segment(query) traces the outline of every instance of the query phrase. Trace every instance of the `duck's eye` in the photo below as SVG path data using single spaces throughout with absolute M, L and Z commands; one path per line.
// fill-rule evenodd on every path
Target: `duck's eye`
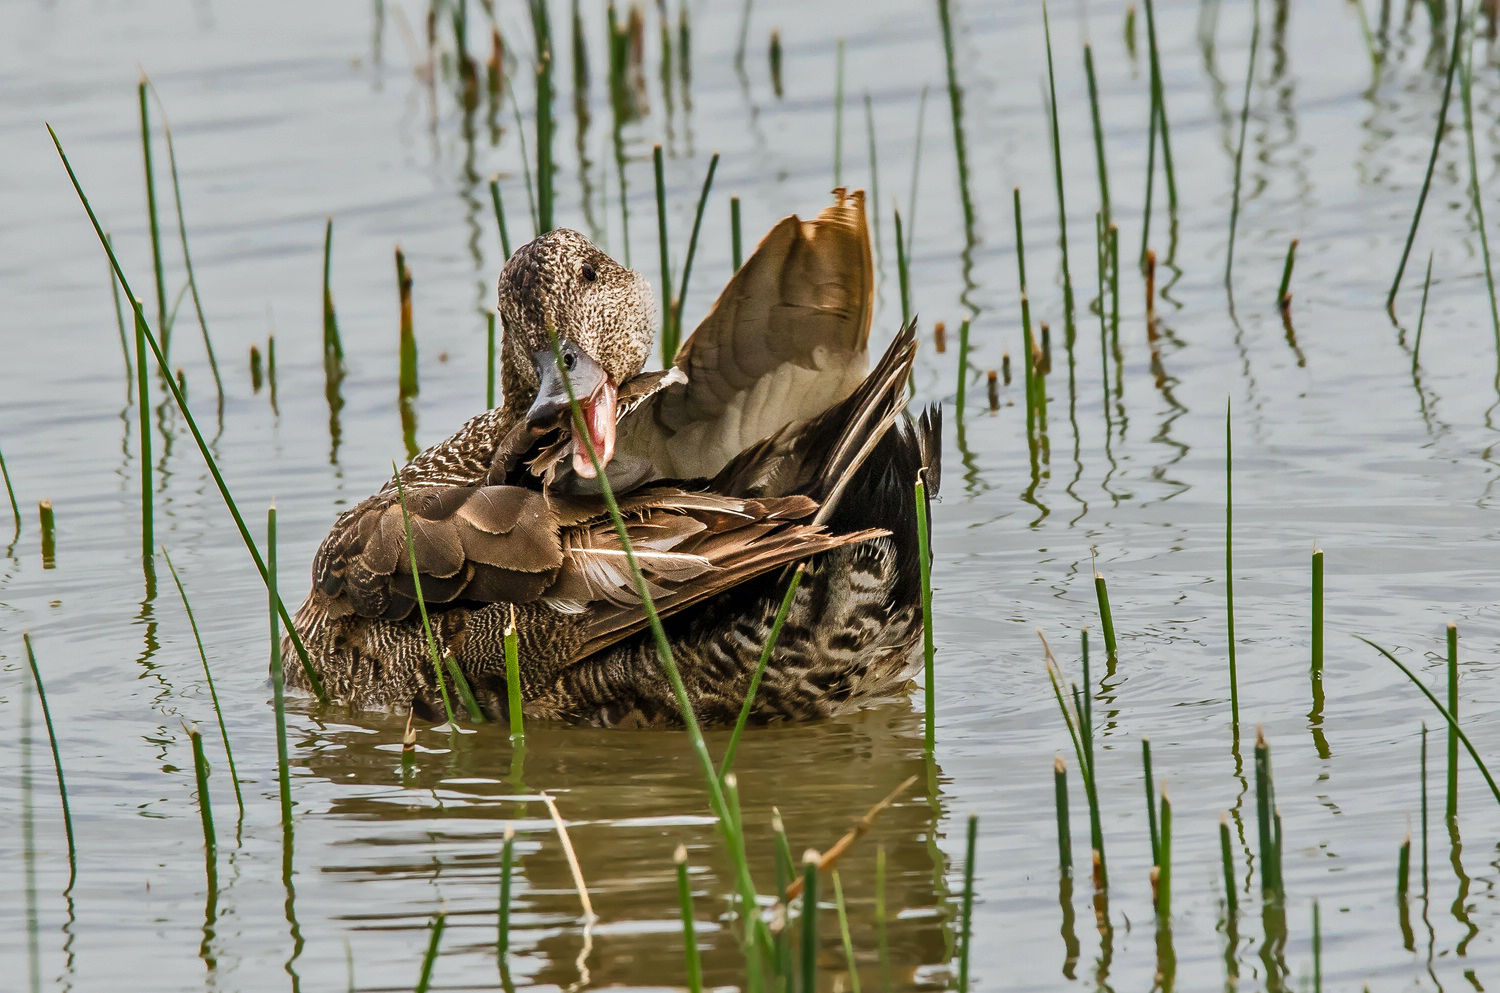
M 577 355 L 571 350 L 564 350 L 562 357 L 562 362 L 565 369 L 570 372 L 574 369 L 577 363 Z
M 585 263 L 581 269 L 581 275 L 584 280 L 588 282 L 594 282 L 597 278 L 597 273 L 595 269 L 591 264 Z

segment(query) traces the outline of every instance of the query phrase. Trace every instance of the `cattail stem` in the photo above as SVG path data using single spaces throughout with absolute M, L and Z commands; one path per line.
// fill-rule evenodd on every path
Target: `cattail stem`
M 41 532 L 40 540 L 43 569 L 50 569 L 55 568 L 56 560 L 56 551 L 55 518 L 53 507 L 50 499 L 39 500 L 39 520 Z

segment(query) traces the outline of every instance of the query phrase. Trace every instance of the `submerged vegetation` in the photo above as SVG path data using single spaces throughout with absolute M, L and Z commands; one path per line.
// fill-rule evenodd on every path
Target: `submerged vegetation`
M 913 385 L 953 398 L 958 444 L 970 468 L 965 425 L 1018 408 L 1013 433 L 1025 449 L 1029 478 L 1021 482 L 1038 521 L 1050 513 L 1037 497 L 1056 471 L 1053 445 L 1071 445 L 1080 476 L 1084 441 L 1078 420 L 1079 369 L 1098 369 L 1106 450 L 1125 439 L 1127 375 L 1144 378 L 1157 393 L 1153 400 L 1173 409 L 1175 378 L 1166 370 L 1180 343 L 1160 312 L 1188 263 L 1177 258 L 1179 211 L 1187 210 L 1174 163 L 1167 99 L 1172 68 L 1159 48 L 1158 12 L 1145 0 L 1143 62 L 1137 91 L 1131 95 L 1142 121 L 1121 122 L 1110 115 L 1100 98 L 1095 55 L 1106 51 L 1102 41 L 1087 42 L 1077 54 L 1054 48 L 1053 23 L 1045 6 L 1036 11 L 1036 30 L 1045 44 L 1044 112 L 1029 123 L 1031 139 L 1048 145 L 1057 219 L 1041 238 L 1056 241 L 1057 272 L 1039 269 L 1036 194 L 1012 187 L 1006 250 L 1015 252 L 1014 302 L 982 317 L 973 300 L 977 215 L 983 203 L 970 188 L 979 184 L 978 167 L 966 142 L 965 66 L 954 41 L 964 8 L 936 0 L 931 29 L 941 37 L 954 159 L 954 194 L 966 229 L 943 236 L 963 244 L 965 290 L 956 304 L 959 344 L 953 360 L 933 360 L 933 378 Z M 942 716 L 938 689 L 944 680 L 942 618 L 962 592 L 940 585 L 934 590 L 927 554 L 936 525 L 927 518 L 926 480 L 913 478 L 919 520 L 914 522 L 922 548 L 923 645 L 920 770 L 867 809 L 838 812 L 852 826 L 842 837 L 816 838 L 799 858 L 788 837 L 800 828 L 777 812 L 761 824 L 746 815 L 777 797 L 742 796 L 736 758 L 746 739 L 751 703 L 805 571 L 800 565 L 785 572 L 785 594 L 738 722 L 726 738 L 700 731 L 606 476 L 573 397 L 577 437 L 584 438 L 656 642 L 659 661 L 680 706 L 685 732 L 673 743 L 702 779 L 693 817 L 708 816 L 718 834 L 717 864 L 729 867 L 729 880 L 706 878 L 683 843 L 664 847 L 660 867 L 675 902 L 657 909 L 654 925 L 667 921 L 682 935 L 676 972 L 650 981 L 657 985 L 707 986 L 710 960 L 727 943 L 733 946 L 733 976 L 749 992 L 946 986 L 965 992 L 987 978 L 973 939 L 984 938 L 975 917 L 986 900 L 1006 900 L 1003 890 L 989 890 L 982 868 L 998 840 L 984 835 L 976 814 L 946 816 L 948 834 L 958 837 L 962 824 L 962 860 L 949 866 L 938 846 Z M 1291 869 L 1306 840 L 1285 836 L 1271 761 L 1273 741 L 1252 716 L 1242 728 L 1239 648 L 1245 642 L 1236 634 L 1235 408 L 1224 406 L 1223 492 L 1217 493 L 1211 519 L 1222 513 L 1223 561 L 1216 588 L 1223 591 L 1223 698 L 1210 701 L 1212 716 L 1194 747 L 1221 752 L 1238 790 L 1232 806 L 1210 812 L 1174 807 L 1169 759 L 1154 767 L 1151 741 L 1142 737 L 1140 774 L 1145 798 L 1144 821 L 1139 817 L 1140 792 L 1126 812 L 1110 785 L 1128 780 L 1135 790 L 1135 768 L 1115 728 L 1114 689 L 1144 635 L 1132 635 L 1127 612 L 1115 617 L 1103 571 L 1091 564 L 1092 603 L 1077 605 L 1081 616 L 1027 618 L 1038 629 L 1039 647 L 1007 677 L 1045 693 L 1044 678 L 1061 719 L 1052 737 L 1067 744 L 1068 758 L 1039 749 L 1035 768 L 1014 770 L 1014 776 L 1045 780 L 1046 761 L 1052 759 L 1057 865 L 1028 867 L 1056 886 L 1064 948 L 1063 976 L 1074 980 L 1082 953 L 1074 916 L 1074 884 L 1086 889 L 1100 948 L 1091 973 L 1100 988 L 1107 988 L 1117 942 L 1130 932 L 1119 902 L 1149 900 L 1154 925 L 1150 971 L 1157 989 L 1171 990 L 1177 981 L 1179 942 L 1173 925 L 1201 912 L 1211 899 L 1189 891 L 1184 876 L 1189 864 L 1219 887 L 1212 899 L 1222 944 L 1216 951 L 1231 989 L 1252 969 L 1267 991 L 1297 986 L 1297 975 L 1310 975 L 1312 989 L 1322 989 L 1324 923 L 1311 873 Z M 547 0 L 528 0 L 530 51 L 524 34 L 503 28 L 490 4 L 435 0 L 427 8 L 426 60 L 420 76 L 435 103 L 441 85 L 469 121 L 483 111 L 494 134 L 493 143 L 506 148 L 513 139 L 519 171 L 475 182 L 488 193 L 482 212 L 492 216 L 496 241 L 505 255 L 525 236 L 509 228 L 505 203 L 513 206 L 511 222 L 534 230 L 576 222 L 563 206 L 573 199 L 556 186 L 568 173 L 560 163 L 558 115 L 570 81 L 577 113 L 582 120 L 595 104 L 589 97 L 592 65 L 606 63 L 610 154 L 590 173 L 584 122 L 578 135 L 584 222 L 608 230 L 608 192 L 613 181 L 621 229 L 618 236 L 628 263 L 631 198 L 626 179 L 641 176 L 648 165 L 654 181 L 662 361 L 668 363 L 689 331 L 687 294 L 711 199 L 724 212 L 714 186 L 721 155 L 711 152 L 693 203 L 691 225 L 679 264 L 670 246 L 682 243 L 668 165 L 675 167 L 674 106 L 685 120 L 692 99 L 693 7 L 686 3 L 608 5 L 606 24 L 586 24 L 594 14 L 575 1 L 570 20 L 553 22 Z M 238 814 L 233 839 L 214 823 L 211 784 L 222 805 L 227 795 L 213 778 L 203 731 L 182 725 L 191 748 L 197 810 L 204 846 L 205 927 L 201 954 L 211 974 L 213 949 L 233 944 L 214 930 L 228 872 L 227 849 L 241 847 L 245 821 L 270 807 L 267 790 L 241 790 L 224 711 L 259 705 L 262 701 L 221 699 L 189 596 L 157 526 L 163 480 L 153 476 L 153 445 L 169 412 L 186 428 L 264 587 L 276 754 L 282 884 L 293 989 L 300 983 L 295 966 L 306 941 L 296 916 L 297 745 L 288 739 L 287 702 L 283 694 L 283 665 L 301 664 L 319 700 L 326 700 L 278 591 L 277 509 L 268 509 L 265 534 L 260 540 L 250 529 L 220 466 L 218 435 L 206 437 L 198 419 L 213 416 L 220 432 L 232 417 L 189 254 L 188 230 L 171 133 L 163 112 L 153 128 L 144 77 L 137 88 L 154 294 L 154 321 L 97 216 L 115 207 L 89 201 L 87 176 L 107 166 L 93 157 L 67 153 L 67 133 L 51 132 L 67 176 L 110 264 L 128 386 L 138 422 L 139 539 L 146 602 L 154 601 L 157 559 L 167 564 L 195 642 Z M 854 183 L 854 161 L 844 155 L 845 90 L 863 92 L 876 257 L 889 263 L 897 292 L 886 306 L 904 322 L 915 318 L 917 297 L 931 307 L 914 232 L 926 90 L 918 108 L 911 197 L 905 210 L 880 200 L 876 183 L 879 136 L 895 124 L 870 94 L 876 82 L 845 74 L 845 39 L 818 39 L 838 54 L 828 98 L 835 107 L 830 159 L 833 180 Z M 920 794 L 912 803 L 931 809 L 934 825 L 929 842 L 944 937 L 940 972 L 893 976 L 891 928 L 902 906 L 888 903 L 887 850 L 877 839 L 863 840 L 908 792 Z M 1436 136 L 1387 299 L 1392 318 L 1442 148 L 1453 81 L 1457 78 L 1462 104 L 1466 154 L 1456 166 L 1468 170 L 1466 184 L 1483 246 L 1483 260 L 1500 364 L 1500 310 L 1496 310 L 1483 224 L 1483 179 L 1475 150 L 1474 50 L 1493 10 L 1484 15 L 1457 2 L 1450 17 L 1443 4 L 1431 4 L 1434 46 L 1443 78 Z M 1284 326 L 1289 348 L 1305 363 L 1291 322 L 1293 271 L 1300 239 L 1277 238 L 1280 281 L 1252 281 L 1235 267 L 1236 247 L 1251 239 L 1244 211 L 1248 131 L 1261 49 L 1261 0 L 1254 0 L 1247 30 L 1248 65 L 1239 113 L 1232 116 L 1231 178 L 1219 201 L 1229 206 L 1221 272 L 1230 321 L 1236 324 L 1234 288 L 1248 291 L 1241 306 L 1271 306 Z M 1371 630 L 1367 664 L 1393 664 L 1441 719 L 1446 735 L 1445 804 L 1441 816 L 1458 862 L 1460 768 L 1470 764 L 1500 805 L 1500 788 L 1485 765 L 1495 746 L 1460 722 L 1458 626 L 1446 628 L 1445 700 L 1417 669 L 1377 642 L 1391 633 Z M 547 830 L 556 832 L 538 843 L 538 830 L 523 838 L 533 852 L 535 845 L 556 846 L 582 913 L 559 925 L 585 942 L 578 962 L 584 986 L 596 915 L 567 819 L 568 798 L 530 789 L 525 782 L 528 731 L 519 720 L 523 659 L 518 657 L 513 621 L 504 657 L 510 713 L 519 716 L 484 747 L 508 748 L 509 785 L 546 806 Z M 218 400 L 211 414 L 205 402 L 194 408 L 183 371 L 172 364 L 172 326 L 177 307 L 169 302 L 152 147 L 157 134 L 165 138 L 187 293 L 191 294 Z M 401 445 L 409 458 L 418 451 L 419 365 L 414 276 L 401 247 L 395 248 L 397 379 Z M 535 921 L 518 922 L 518 867 L 522 863 L 515 825 L 507 822 L 503 847 L 485 857 L 499 882 L 485 947 L 493 946 L 500 983 L 507 990 L 519 984 L 516 933 Z M 480 710 L 452 657 L 440 655 L 418 579 L 404 492 L 400 497 L 418 603 L 447 720 L 433 731 L 457 754 L 464 737 L 479 734 Z M 322 380 L 328 404 L 329 434 L 335 463 L 345 414 L 346 346 L 332 298 L 333 218 L 322 231 Z M 1308 594 L 1308 627 L 1289 636 L 1307 640 L 1298 678 L 1310 680 L 1311 710 L 1307 714 L 1316 749 L 1325 758 L 1325 550 L 1314 548 Z M 1413 867 L 1412 836 L 1390 839 L 1396 850 L 1392 933 L 1412 950 L 1410 904 L 1419 889 L 1425 915 L 1429 889 L 1426 726 L 1421 726 L 1420 868 Z M 69 750 L 70 724 L 54 724 L 44 689 L 45 653 L 40 664 L 27 634 L 23 721 L 29 722 L 31 696 L 39 703 L 51 746 L 67 848 L 69 901 L 87 849 L 77 850 L 63 767 Z M 461 929 L 472 944 L 474 921 L 435 904 L 424 933 L 425 953 L 413 960 L 410 981 L 418 991 L 450 981 L 443 973 L 444 938 Z M 874 844 L 873 923 L 851 910 L 852 873 L 839 863 L 851 849 Z M 416 795 L 419 770 L 437 750 L 422 747 L 409 719 L 398 761 L 380 775 Z M 1143 313 L 1121 314 L 1121 230 L 1130 244 L 1137 229 Z M 1087 273 L 1086 252 L 1069 253 L 1068 195 L 1093 214 L 1094 273 Z M 776 30 L 764 35 L 778 98 L 786 78 L 796 72 L 796 50 Z M 487 314 L 486 365 L 473 400 L 497 403 L 494 313 Z M 33 988 L 40 988 L 37 894 L 28 887 L 28 950 Z M 1069 188 L 1064 179 L 1069 156 L 1089 155 L 1098 188 Z M 756 39 L 749 33 L 753 3 L 746 0 L 735 57 L 736 72 L 746 73 Z M 1430 258 L 1411 350 L 1413 382 L 1431 293 L 1436 300 Z M 743 257 L 740 190 L 728 196 L 732 245 L 725 248 L 737 267 Z M 1395 41 L 1384 4 L 1378 29 L 1367 28 L 1375 69 Z M 645 122 L 662 131 L 646 156 L 638 143 L 627 151 L 622 129 Z M 1064 117 L 1086 116 L 1093 148 L 1065 145 Z M 50 501 L 42 501 L 42 557 L 53 567 L 57 539 Z M 1128 368 L 1121 339 L 1138 340 L 1149 348 L 1149 377 Z M 1108 22 L 1136 58 L 1136 8 Z M 1212 64 L 1218 0 L 1204 0 L 1200 26 Z M 27 831 L 37 810 L 28 750 L 21 755 Z M 12 551 L 24 528 L 11 474 L 0 457 L 13 520 Z M 1145 173 L 1122 163 L 1122 151 L 1145 135 Z M 608 58 L 591 63 L 585 37 L 602 26 Z M 1098 314 L 1098 364 L 1077 329 Z M 1317 294 L 1318 269 L 1297 269 L 1298 294 Z M 1106 675 L 1100 678 L 1090 654 L 1091 632 L 1097 630 Z M 514 135 L 500 139 L 505 99 L 512 101 Z M 967 400 L 982 372 L 988 388 L 988 405 Z M 1076 630 L 1076 639 L 1051 641 L 1043 631 L 1051 625 Z M 266 368 L 275 402 L 274 338 L 267 339 Z M 1009 350 L 1017 350 L 1020 397 L 1012 396 Z M 28 882 L 41 849 L 28 838 L 25 849 Z M 572 36 L 565 45 L 553 38 L 554 23 L 570 25 Z M 660 59 L 659 80 L 649 84 L 648 51 Z M 1087 91 L 1087 112 L 1059 91 Z M 473 46 L 489 42 L 489 64 L 482 70 Z M 1143 187 L 1138 213 L 1126 185 L 1134 181 Z M 1149 873 L 1132 875 L 1126 868 L 1149 858 Z M 292 658 L 281 654 L 283 631 L 292 639 Z M 725 173 L 742 174 L 748 166 L 725 161 Z M 882 225 L 888 220 L 893 246 L 881 244 Z M 1027 235 L 1033 240 L 1031 282 L 1028 282 Z M 1075 828 L 1070 815 L 1085 812 L 1088 826 Z M 1272 2 L 1272 17 L 1285 17 L 1285 2 Z M 406 977 L 381 976 L 382 985 L 403 984 Z M 1042 318 L 1060 314 L 1059 334 Z M 1328 549 L 1329 562 L 1337 570 L 1339 548 Z M 260 350 L 252 348 L 258 391 Z M 1329 918 L 1328 934 L 1338 934 L 1338 918 Z M 23 746 L 30 747 L 29 723 L 21 731 Z M 1103 10 L 1094 29 L 1105 38 Z M 475 30 L 474 18 L 486 17 L 485 31 Z M 530 211 L 515 208 L 523 191 Z M 1164 197 L 1154 192 L 1159 177 Z

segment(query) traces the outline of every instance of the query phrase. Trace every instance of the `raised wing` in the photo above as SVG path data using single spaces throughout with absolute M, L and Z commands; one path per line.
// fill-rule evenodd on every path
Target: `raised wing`
M 773 228 L 725 288 L 712 310 L 680 350 L 674 364 L 687 375 L 687 384 L 673 386 L 650 398 L 637 415 L 622 422 L 616 456 L 645 458 L 661 477 L 712 477 L 737 454 L 790 423 L 814 416 L 846 397 L 863 379 L 868 362 L 867 341 L 873 309 L 874 274 L 862 192 L 838 189 L 835 203 L 809 222 L 788 216 Z

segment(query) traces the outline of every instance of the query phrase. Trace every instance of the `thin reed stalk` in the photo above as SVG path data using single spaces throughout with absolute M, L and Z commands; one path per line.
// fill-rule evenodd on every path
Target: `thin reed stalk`
M 1067 782 L 1067 766 L 1061 756 L 1054 756 L 1054 784 L 1059 856 L 1059 867 L 1065 877 L 1071 877 L 1073 863 Z
M 1312 942 L 1313 964 L 1313 993 L 1322 993 L 1322 947 L 1320 909 L 1319 902 L 1315 899 L 1312 905 Z
M 528 200 L 529 213 L 532 224 L 534 237 L 544 233 L 539 221 L 537 206 L 537 197 L 534 191 L 529 158 L 526 144 L 524 124 L 514 88 L 510 92 L 513 112 L 516 120 L 516 132 L 518 143 L 518 155 L 522 164 L 523 180 Z M 622 203 L 624 198 L 622 193 Z
M 970 955 L 973 932 L 974 870 L 977 839 L 977 815 L 971 813 L 967 820 L 966 850 L 960 924 L 960 960 L 957 993 L 968 993 L 970 982 Z
M 1070 270 L 1065 197 L 1061 158 L 1060 135 L 1049 21 L 1045 0 L 1042 9 L 1047 59 L 1051 141 L 1055 182 L 1059 213 L 1059 240 L 1063 273 L 1065 336 L 1071 347 L 1075 328 L 1073 287 Z
M 1164 171 L 1168 190 L 1169 212 L 1176 214 L 1178 200 L 1165 99 L 1154 13 L 1153 0 L 1145 0 L 1148 45 L 1151 73 L 1151 82 L 1155 115 L 1158 121 Z
M 39 502 L 40 539 L 42 563 L 44 569 L 50 569 L 55 568 L 56 560 L 56 545 L 55 518 L 52 504 L 49 499 L 44 499 Z
M 1090 837 L 1095 869 L 1095 887 L 1101 892 L 1107 890 L 1107 863 L 1105 857 L 1099 802 L 1092 758 L 1092 745 L 1085 743 L 1084 717 L 1078 707 L 1076 693 L 1072 709 L 1063 691 L 1063 679 L 1061 670 L 1042 632 L 1038 630 L 1038 635 L 1043 644 L 1047 675 L 1071 740 L 1079 765 L 1089 809 Z
M 1160 827 L 1160 836 L 1157 852 L 1156 914 L 1159 922 L 1165 924 L 1169 922 L 1171 917 L 1171 883 L 1172 807 L 1168 791 L 1164 784 L 1161 792 L 1159 821 Z
M 283 661 L 281 656 L 280 617 L 278 611 L 277 570 L 276 509 L 273 504 L 267 511 L 267 565 L 271 659 L 270 666 L 273 696 L 278 764 L 278 778 L 282 828 L 285 846 L 289 846 L 293 833 L 289 762 L 286 732 Z
M 1156 807 L 1156 796 L 1149 739 L 1142 738 L 1141 742 L 1147 812 L 1148 816 L 1149 837 L 1154 867 L 1161 865 L 1161 840 Z
M 886 899 L 886 877 L 887 867 L 886 851 L 884 845 L 877 846 L 875 880 L 876 891 L 874 908 L 877 952 L 880 964 L 883 988 L 889 989 L 891 985 L 889 948 Z
M 1252 7 L 1252 23 L 1249 52 L 1239 126 L 1239 134 L 1236 148 L 1232 198 L 1224 282 L 1231 299 L 1233 294 L 1232 276 L 1240 203 L 1243 157 L 1260 34 L 1260 0 L 1254 0 Z M 1285 291 L 1285 284 L 1290 274 L 1290 254 L 1283 282 L 1283 296 Z
M 817 886 L 819 855 L 815 850 L 810 849 L 805 852 L 803 860 L 803 887 L 801 899 L 800 931 L 801 935 L 801 974 L 803 991 L 816 991 L 817 941 L 816 917 L 817 913 Z
M 741 202 L 739 196 L 730 196 L 730 204 L 732 255 L 733 272 L 738 272 L 743 263 L 742 246 L 741 213 Z
M 960 326 L 959 339 L 958 368 L 956 401 L 957 417 L 962 420 L 965 408 L 966 390 L 969 366 L 970 332 L 971 319 L 965 318 Z
M 1500 302 L 1497 297 L 1481 191 L 1474 132 L 1472 88 L 1474 40 L 1472 36 L 1473 26 L 1471 22 L 1471 35 L 1464 49 L 1463 67 L 1461 73 L 1461 97 L 1464 114 L 1464 127 L 1470 172 L 1469 189 L 1477 227 L 1497 353 L 1497 362 L 1500 362 Z M 1460 35 L 1464 30 L 1464 22 L 1461 16 L 1454 30 Z M 1492 7 L 1492 18 L 1497 16 Z
M 1449 622 L 1446 627 L 1448 711 L 1454 719 L 1449 728 L 1447 742 L 1447 788 L 1446 817 L 1450 823 L 1456 821 L 1458 809 L 1458 753 L 1457 720 L 1459 713 L 1458 672 L 1458 633 L 1456 623 Z
M 841 36 L 836 42 L 836 72 L 834 118 L 833 183 L 835 188 L 842 187 L 842 159 L 845 55 L 845 40 Z
M 492 311 L 487 314 L 486 331 L 486 409 L 493 409 L 496 405 L 496 314 Z
M 498 175 L 492 175 L 489 181 L 489 187 L 499 235 L 503 259 L 508 260 L 511 255 L 511 245 Z
M 675 354 L 675 344 L 670 341 L 674 326 L 672 280 L 669 255 L 663 149 L 659 143 L 653 147 L 653 160 L 655 183 L 659 245 L 660 278 L 662 289 L 662 363 L 669 366 Z
M 134 297 L 127 284 L 126 293 L 131 299 L 135 314 L 137 412 L 139 435 L 139 455 L 141 498 L 141 527 L 142 565 L 149 575 L 154 573 L 154 499 L 150 398 L 146 359 L 147 345 L 152 343 L 139 299 Z M 176 383 L 168 373 L 164 354 L 159 364 L 170 389 Z
M 180 595 L 193 634 L 223 742 L 240 818 L 244 817 L 244 805 L 227 729 L 198 626 L 184 586 L 167 551 L 163 549 L 164 558 Z
M 330 216 L 326 221 L 323 260 L 323 354 L 325 370 L 325 389 L 332 404 L 344 373 L 344 355 L 331 288 L 331 272 L 333 220 Z
M 538 235 L 552 230 L 555 194 L 555 181 L 553 158 L 554 123 L 552 117 L 553 89 L 552 85 L 553 57 L 546 0 L 531 0 L 531 8 L 537 55 L 536 89 L 537 171 Z
M 795 595 L 805 575 L 805 563 L 799 563 L 793 571 L 788 582 L 787 589 L 773 622 L 769 635 L 759 657 L 723 758 L 720 763 L 718 777 L 722 781 L 732 769 L 740 739 L 747 724 L 759 687 L 783 625 L 793 603 Z
M 511 906 L 514 851 L 514 826 L 508 823 L 505 828 L 501 859 L 500 888 L 497 921 L 497 954 L 502 970 L 506 968 L 506 962 L 509 946 L 509 919 Z
M 159 368 L 165 373 L 169 366 L 164 352 L 147 326 L 141 303 L 131 290 L 112 247 L 79 181 L 55 131 L 48 124 L 48 130 L 77 195 L 89 218 L 99 241 L 110 261 L 114 274 L 132 305 L 140 339 L 150 348 Z M 269 589 L 270 584 L 267 566 L 221 474 L 217 462 L 195 421 L 179 386 L 171 376 L 163 374 L 163 378 L 178 408 L 182 413 L 196 444 L 233 519 L 244 543 Z M 301 661 L 310 687 L 321 702 L 327 702 L 328 698 L 321 681 L 313 670 L 305 648 L 285 606 L 277 598 L 277 609 Z M 155 543 L 144 547 L 148 567 Z M 148 449 L 142 449 L 143 465 L 150 465 Z M 149 500 L 149 487 L 145 487 L 143 500 Z M 144 373 L 137 369 L 139 381 L 144 382 Z
M 1320 695 L 1321 684 L 1324 664 L 1324 552 L 1316 548 L 1312 554 L 1312 569 L 1311 668 L 1312 679 L 1317 689 L 1315 694 Z
M 169 352 L 170 332 L 156 197 L 147 94 L 147 80 L 143 73 L 138 83 L 138 94 L 140 113 L 141 137 L 147 198 L 148 216 L 158 308 L 158 326 L 161 330 L 163 352 Z
M 874 208 L 870 212 L 873 229 L 873 239 L 878 258 L 881 250 L 879 195 L 876 131 L 871 96 L 867 91 L 864 95 L 864 103 L 869 165 L 870 169 L 870 191 L 869 202 Z
M 1403 840 L 1398 850 L 1397 885 L 1397 900 L 1403 903 L 1408 899 L 1412 840 L 1409 832 Z
M 831 875 L 835 896 L 835 902 L 842 944 L 844 949 L 851 993 L 860 993 L 861 986 L 859 981 L 857 961 L 855 955 L 840 875 L 836 869 Z
M 1117 643 L 1111 607 L 1108 597 L 1106 581 L 1102 573 L 1096 571 L 1094 579 L 1095 591 L 1108 660 L 1113 663 L 1117 660 Z
M 436 643 L 424 598 L 404 486 L 399 472 L 393 467 L 401 507 L 407 556 L 423 630 L 441 697 L 447 721 L 451 729 L 456 729 L 457 723 L 444 676 L 443 656 Z M 471 720 L 482 721 L 477 705 L 471 703 L 473 695 L 465 693 L 464 704 L 470 711 Z M 454 683 L 467 689 L 460 673 Z M 453 670 L 458 673 L 456 663 Z
M 1098 89 L 1091 44 L 1086 41 L 1083 47 L 1085 71 L 1090 102 L 1092 124 L 1101 197 L 1101 211 L 1106 223 L 1111 219 L 1111 210 L 1106 155 L 1098 93 Z
M 1417 202 L 1398 266 L 1386 299 L 1387 311 L 1393 314 L 1395 297 L 1407 264 L 1430 188 L 1443 135 L 1446 128 L 1446 119 L 1463 35 L 1463 0 L 1456 0 L 1455 5 L 1456 14 L 1453 41 L 1441 100 L 1438 113 L 1435 133 L 1428 163 Z
M 1016 251 L 1019 280 L 1023 339 L 1022 348 L 1022 362 L 1024 373 L 1024 390 L 1026 397 L 1027 429 L 1028 440 L 1036 438 L 1040 412 L 1036 407 L 1037 393 L 1034 383 L 1033 340 L 1031 328 L 1031 318 L 1025 266 L 1025 245 L 1023 231 L 1023 219 L 1019 187 L 1013 187 L 1013 211 L 1016 239 Z
M 19 537 L 21 526 L 21 517 L 17 500 L 11 479 L 4 459 L 3 452 L 0 452 L 0 477 L 3 481 L 6 490 L 13 515 L 14 537 Z
M 894 219 L 897 256 L 897 264 L 902 313 L 902 325 L 910 323 L 911 317 L 909 262 L 903 237 L 903 228 L 901 214 L 898 207 L 894 212 Z
M 683 927 L 684 952 L 688 975 L 688 988 L 691 993 L 702 993 L 702 975 L 696 936 L 692 902 L 692 894 L 687 865 L 687 851 L 680 843 L 675 850 L 674 857 Z
M 1226 401 L 1226 469 L 1225 558 L 1227 626 L 1227 646 L 1233 731 L 1235 739 L 1238 740 L 1239 712 L 1233 589 L 1233 499 L 1232 476 L 1232 426 L 1229 401 Z
M 134 377 L 130 338 L 125 326 L 124 313 L 120 298 L 120 285 L 111 268 L 109 276 L 121 349 L 125 365 L 127 389 L 127 403 L 131 398 Z M 106 234 L 106 240 L 112 247 L 112 235 Z
M 1219 834 L 1222 871 L 1228 917 L 1233 918 L 1237 912 L 1237 890 L 1234 877 L 1230 831 L 1227 813 L 1221 811 L 1219 823 Z
M 194 727 L 187 730 L 192 750 L 201 822 L 204 838 L 207 883 L 210 895 L 217 891 L 217 844 L 209 790 L 209 771 L 200 731 Z
M 76 847 L 65 778 L 61 761 L 58 742 L 36 656 L 28 633 L 23 633 L 23 642 L 32 679 L 42 711 L 54 765 L 68 848 L 69 874 L 67 890 L 71 890 L 76 878 L 77 864 Z
M 679 287 L 677 301 L 671 317 L 672 335 L 671 350 L 674 356 L 682 339 L 682 312 L 686 302 L 687 289 L 698 242 L 704 212 L 720 156 L 716 151 L 710 161 L 697 206 L 687 254 Z M 663 344 L 665 364 L 666 343 Z
M 1414 340 L 1412 355 L 1412 365 L 1414 372 L 1418 367 L 1420 348 L 1425 322 L 1425 317 L 1431 282 L 1433 259 L 1433 253 L 1430 253 L 1425 275 L 1417 328 Z
M 438 913 L 434 917 L 430 927 L 430 939 L 422 963 L 418 981 L 414 989 L 416 993 L 425 993 L 429 990 L 432 973 L 437 955 L 441 937 L 445 928 L 445 917 L 444 913 Z
M 513 607 L 504 633 L 504 646 L 508 702 L 507 716 L 512 744 L 517 747 L 524 747 L 525 737 L 522 695 L 520 684 L 518 650 L 518 635 Z
M 1283 896 L 1280 879 L 1279 855 L 1275 841 L 1273 818 L 1275 806 L 1272 790 L 1269 746 L 1265 738 L 1263 728 L 1257 727 L 1254 751 L 1254 765 L 1256 789 L 1256 808 L 1262 890 L 1263 896 L 1267 901 Z
M 931 757 L 935 750 L 935 692 L 934 641 L 932 627 L 932 607 L 930 539 L 927 496 L 924 481 L 920 473 L 914 485 L 917 525 L 923 633 L 925 745 L 926 754 Z
M 1291 300 L 1290 284 L 1296 257 L 1296 253 L 1300 240 L 1295 238 L 1290 241 L 1285 260 L 1277 297 L 1278 306 L 1283 310 L 1289 307 Z

